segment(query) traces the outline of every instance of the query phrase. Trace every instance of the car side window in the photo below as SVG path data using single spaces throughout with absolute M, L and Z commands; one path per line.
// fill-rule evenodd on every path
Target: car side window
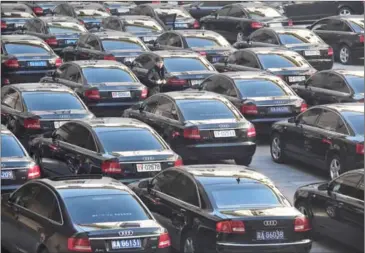
M 82 76 L 80 70 L 74 65 L 70 65 L 67 71 L 66 79 L 73 82 L 78 83 L 82 83 Z
M 232 17 L 241 18 L 246 17 L 245 13 L 240 9 L 238 8 L 231 8 L 229 13 L 228 16 Z
M 258 63 L 256 58 L 251 54 L 246 52 L 241 52 L 240 57 L 236 60 L 237 64 L 248 67 L 257 68 L 259 68 L 260 67 Z
M 299 123 L 305 125 L 314 126 L 318 118 L 322 111 L 322 109 L 318 108 L 312 108 L 314 109 L 310 109 L 303 113 L 299 116 Z
M 34 24 L 33 20 L 29 20 L 24 24 L 24 28 L 25 30 L 35 32 L 36 30 L 35 26 L 34 28 Z
M 179 173 L 177 171 L 173 170 L 167 170 L 169 171 L 164 171 L 158 174 L 152 181 L 152 189 L 159 191 L 166 194 L 169 192 L 169 188 L 171 187 L 172 183 Z
M 80 36 L 77 42 L 77 46 L 79 47 L 83 47 L 86 43 L 86 42 L 88 39 L 90 35 L 86 34 L 84 34 Z
M 340 117 L 335 113 L 333 112 L 325 109 L 319 118 L 317 124 L 318 127 L 329 131 L 336 131 Z
M 306 81 L 306 85 L 311 87 L 318 88 L 324 88 L 324 86 L 326 83 L 326 79 L 328 78 L 328 74 L 326 73 L 317 73 L 311 77 Z
M 339 117 L 338 124 L 337 122 L 336 132 L 343 134 L 348 135 L 350 134 L 347 128 L 345 123 L 342 118 Z
M 56 139 L 72 144 L 71 140 L 73 135 L 73 131 L 75 127 L 75 123 L 70 122 L 72 123 L 67 123 L 61 126 L 60 128 L 56 130 L 55 135 L 56 135 Z
M 5 95 L 2 101 L 2 103 L 10 107 L 15 109 L 15 106 L 17 101 L 19 97 L 19 93 L 13 89 L 9 89 L 8 93 Z
M 175 47 L 179 47 L 181 48 L 183 46 L 182 43 L 180 36 L 179 36 L 175 34 L 171 34 L 170 39 L 169 37 L 167 45 Z
M 170 37 L 170 33 L 165 33 L 163 34 L 156 39 L 156 43 L 162 45 L 168 45 L 169 37 Z
M 34 184 L 30 183 L 25 185 L 24 185 L 11 195 L 11 201 L 15 204 L 24 208 L 29 209 L 37 194 L 39 194 L 40 190 L 40 185 L 38 184 Z
M 339 76 L 335 74 L 331 73 L 329 73 L 327 81 L 324 83 L 326 83 L 325 88 L 331 90 L 346 93 L 350 93 L 350 90 L 344 80 Z
M 199 206 L 199 202 L 198 195 L 197 187 L 192 180 L 192 179 L 185 175 L 181 173 L 176 177 L 174 181 L 173 181 L 168 193 L 171 196 L 183 201 L 195 206 Z M 184 189 L 183 191 L 180 189 Z
M 138 59 L 139 64 L 140 62 L 140 67 L 144 69 L 148 69 L 147 70 L 151 69 L 154 64 L 153 60 L 152 59 L 149 54 L 148 56 L 147 54 L 145 55 L 144 55 L 139 58 Z
M 214 92 L 213 91 L 213 90 L 216 85 L 216 81 L 218 80 L 218 76 L 212 76 L 206 79 L 202 82 L 201 87 L 203 87 L 203 90 L 210 91 Z
M 21 97 L 19 96 L 15 104 L 15 109 L 22 112 L 23 110 L 23 106 Z
M 98 39 L 94 36 L 90 36 L 87 42 L 88 45 L 91 46 L 91 49 L 94 50 L 100 51 L 101 49 L 100 43 L 99 43 Z
M 259 31 L 261 32 L 257 35 L 253 34 L 251 38 L 252 41 L 254 42 L 258 42 L 272 44 L 279 44 L 277 39 L 271 34 L 266 31 Z
M 93 138 L 92 135 L 88 129 L 83 126 L 79 125 L 80 124 L 75 124 L 72 132 L 71 135 L 70 143 L 79 147 L 83 148 L 96 152 L 96 146 Z
M 358 186 L 362 177 L 359 174 L 356 173 L 352 174 L 346 174 L 341 176 L 336 179 L 331 183 L 330 188 L 333 192 L 341 194 L 349 197 L 356 198 L 358 197 L 358 190 L 357 186 Z M 365 199 L 361 199 L 362 201 Z
M 322 20 L 316 23 L 312 28 L 312 30 L 316 31 L 317 30 L 329 30 L 328 27 L 329 21 L 331 20 L 326 19 L 324 20 Z
M 229 78 L 221 76 L 219 79 L 219 82 L 224 90 L 225 91 L 221 94 L 232 97 L 237 97 L 237 93 L 234 86 Z
M 228 14 L 230 11 L 232 7 L 230 6 L 226 6 L 221 9 L 217 11 L 217 14 L 220 16 L 228 16 Z
M 339 20 L 334 19 L 330 21 L 328 25 L 328 30 L 333 31 L 345 31 L 345 28 L 346 24 L 340 20 Z
M 176 111 L 176 108 L 173 102 L 169 99 L 165 97 L 160 97 L 158 104 L 155 111 L 155 114 L 160 116 L 175 120 L 178 120 L 176 113 L 174 116 L 173 111 L 177 112 Z

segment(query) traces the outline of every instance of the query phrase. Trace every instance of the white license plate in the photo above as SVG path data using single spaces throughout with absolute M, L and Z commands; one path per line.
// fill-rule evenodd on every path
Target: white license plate
M 212 62 L 214 63 L 219 62 L 222 57 L 212 57 Z
M 202 80 L 191 80 L 191 85 L 193 86 L 197 86 L 201 84 L 202 82 Z
M 300 82 L 305 80 L 306 79 L 305 76 L 289 76 L 288 80 L 290 81 L 288 82 Z
M 126 57 L 125 59 L 124 57 L 124 62 L 130 62 L 130 63 L 134 61 L 135 59 L 135 57 Z
M 290 112 L 290 108 L 288 107 L 271 107 L 270 110 L 271 113 L 286 113 Z
M 273 23 L 269 24 L 269 27 L 282 27 L 283 26 L 282 23 Z
M 186 28 L 189 26 L 186 24 L 176 24 L 176 22 L 174 26 L 177 28 Z
M 217 138 L 231 137 L 235 137 L 236 136 L 235 131 L 236 130 L 226 130 L 224 131 L 214 131 L 214 136 Z
M 157 37 L 143 37 L 143 40 L 146 42 L 153 41 L 157 39 Z
M 131 93 L 129 91 L 127 92 L 112 92 L 112 97 L 115 98 L 129 98 L 131 97 Z
M 124 249 L 141 248 L 142 246 L 141 239 L 125 239 L 127 240 L 123 240 L 111 241 L 111 247 L 113 250 Z
M 307 56 L 320 56 L 320 51 L 316 50 L 311 50 L 309 51 L 304 51 L 304 54 Z
M 23 24 L 15 24 L 13 25 L 17 28 L 23 27 L 25 25 Z
M 281 240 L 285 239 L 284 234 L 285 233 L 281 230 L 275 230 L 273 231 L 257 231 L 256 234 L 256 238 L 258 241 L 275 240 Z
M 68 122 L 66 121 L 55 121 L 54 124 L 54 126 L 56 129 L 60 127 L 64 124 Z
M 13 172 L 11 171 L 1 171 L 1 179 L 13 179 L 14 177 Z
M 124 13 L 129 12 L 129 9 L 127 8 L 119 8 L 117 9 L 118 13 Z
M 159 163 L 152 163 L 150 164 L 137 164 L 137 172 L 152 172 L 161 171 L 161 164 Z
M 66 40 L 65 43 L 68 44 L 76 44 L 77 40 Z

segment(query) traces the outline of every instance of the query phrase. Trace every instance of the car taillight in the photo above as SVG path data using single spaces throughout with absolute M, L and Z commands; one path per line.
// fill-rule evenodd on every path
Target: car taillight
M 93 90 L 86 90 L 84 93 L 84 97 L 85 97 L 91 100 L 98 100 L 100 99 L 100 95 L 99 90 L 91 89 Z
M 72 238 L 68 238 L 68 250 L 72 252 L 92 252 L 91 246 L 90 242 L 88 238 L 84 238 L 70 237 Z
M 7 27 L 7 25 L 5 21 L 1 21 L 1 29 L 6 29 Z
M 104 55 L 104 60 L 107 60 L 116 61 L 116 58 L 112 55 L 106 55 L 105 57 Z
M 40 121 L 39 119 L 24 119 L 24 128 L 29 129 L 39 129 L 41 128 Z
M 110 8 L 106 8 L 106 12 L 110 13 L 110 11 L 111 13 Z
M 256 105 L 245 104 L 241 106 L 241 112 L 244 114 L 249 115 L 253 115 L 258 114 L 258 110 Z
M 148 89 L 147 88 L 143 88 L 141 92 L 141 98 L 145 99 L 146 97 L 147 99 L 148 93 Z
M 35 7 L 34 6 L 33 11 L 36 15 L 42 15 L 43 13 L 43 9 L 40 7 Z
M 258 22 L 252 22 L 251 24 L 251 28 L 258 29 L 258 28 L 262 28 L 264 25 L 262 23 Z
M 187 84 L 187 80 L 183 79 L 171 78 L 167 80 L 167 84 L 174 85 L 183 85 Z
M 41 175 L 40 167 L 37 165 L 33 165 L 35 166 L 30 167 L 28 170 L 27 178 L 30 179 L 32 179 L 39 178 Z
M 200 26 L 199 22 L 196 20 L 195 20 L 193 24 L 193 28 L 198 29 Z
M 297 232 L 305 232 L 311 230 L 311 228 L 310 223 L 308 218 L 304 216 L 299 216 L 301 217 L 296 217 L 294 223 L 294 231 Z
M 4 64 L 6 67 L 11 68 L 18 68 L 20 67 L 19 63 L 17 59 L 9 59 L 5 61 Z
M 216 223 L 216 232 L 221 233 L 226 233 L 230 234 L 232 233 L 237 234 L 241 234 L 245 233 L 245 226 L 243 222 L 244 221 L 224 221 Z
M 206 56 L 208 54 L 206 52 L 202 51 L 201 52 L 197 52 L 202 56 Z
M 168 233 L 164 233 L 160 235 L 158 243 L 158 248 L 167 248 L 171 246 L 171 241 Z
M 189 139 L 199 139 L 201 138 L 199 129 L 195 127 L 191 128 L 188 128 L 184 129 L 183 136 L 184 134 L 184 138 Z
M 333 48 L 329 47 L 331 48 L 328 48 L 328 56 L 332 56 L 334 52 L 333 53 Z
M 307 110 L 308 108 L 307 104 L 306 103 L 302 103 L 301 105 L 300 112 L 303 112 Z
M 364 43 L 364 35 L 360 35 L 359 38 L 360 43 Z
M 10 84 L 10 80 L 8 78 L 4 78 L 6 79 L 3 79 L 3 84 L 5 85 L 9 85 Z
M 256 130 L 253 124 L 251 124 L 247 131 L 247 137 L 251 138 L 249 137 L 255 137 L 256 135 Z
M 58 44 L 58 42 L 56 38 L 49 38 L 45 40 L 46 43 L 51 46 L 57 46 Z
M 85 25 L 85 22 L 82 20 L 78 20 L 81 25 Z
M 360 99 L 356 102 L 363 103 L 365 102 L 365 98 L 361 98 L 363 99 Z
M 356 153 L 362 155 L 364 155 L 364 145 L 362 144 L 356 144 Z
M 174 166 L 176 167 L 184 165 L 183 164 L 183 160 L 180 158 L 179 158 L 175 161 Z
M 56 67 L 60 67 L 61 66 L 63 62 L 61 58 L 57 58 L 55 61 L 55 65 Z
M 277 75 L 277 77 L 281 78 L 283 81 L 285 77 L 282 75 Z
M 101 166 L 102 170 L 103 173 L 114 174 L 120 174 L 122 173 L 122 169 L 118 161 L 104 161 Z
M 293 21 L 292 20 L 288 20 L 288 26 L 293 26 Z

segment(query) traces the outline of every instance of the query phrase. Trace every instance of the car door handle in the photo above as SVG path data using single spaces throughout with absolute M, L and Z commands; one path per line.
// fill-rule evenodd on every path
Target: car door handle
M 343 202 L 338 202 L 338 207 L 341 208 L 345 205 L 344 204 Z
M 185 214 L 186 212 L 186 210 L 182 208 L 180 210 L 181 214 Z

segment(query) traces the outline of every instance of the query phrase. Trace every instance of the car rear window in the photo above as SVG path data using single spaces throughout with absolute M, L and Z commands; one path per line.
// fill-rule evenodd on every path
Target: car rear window
M 102 43 L 104 50 L 108 51 L 119 50 L 142 50 L 144 51 L 145 47 L 144 49 L 143 45 L 133 41 L 127 40 L 113 40 L 110 39 L 106 40 L 102 40 Z
M 103 146 L 106 152 L 110 153 L 113 152 L 137 151 L 156 150 L 162 150 L 166 149 L 160 141 L 155 137 L 153 133 L 148 130 L 144 129 L 130 128 L 123 128 L 104 127 L 100 128 L 95 128 L 94 130 Z
M 359 135 L 364 135 L 364 114 L 356 113 L 353 114 L 347 117 L 347 120 L 354 132 Z
M 85 109 L 77 97 L 72 94 L 68 93 L 56 92 L 23 92 L 23 99 L 28 111 L 44 111 L 67 110 L 85 110 Z
M 83 32 L 87 32 L 86 28 L 83 27 L 83 26 L 75 24 L 67 26 L 63 25 L 48 25 L 48 32 L 51 34 L 73 34 L 75 33 L 79 34 Z
M 170 58 L 165 58 L 164 61 L 164 65 L 167 71 L 170 72 L 176 72 L 195 71 L 201 71 L 208 70 L 208 66 L 203 63 L 199 58 L 192 58 L 176 57 L 172 57 Z
M 241 93 L 243 97 L 260 97 L 279 96 L 283 96 L 288 95 L 286 91 L 281 87 L 277 84 L 271 81 L 267 80 L 235 80 L 236 87 L 238 88 Z
M 186 121 L 191 120 L 202 120 L 223 119 L 236 119 L 237 117 L 231 109 L 226 105 L 222 102 L 218 100 L 177 100 L 177 104 L 183 116 Z
M 116 222 L 146 220 L 151 219 L 148 214 L 133 196 L 126 194 L 114 194 L 112 195 L 102 195 L 73 197 L 64 199 L 67 209 L 74 223 L 79 224 L 88 224 L 108 222 Z
M 290 31 L 283 33 L 278 33 L 279 37 L 282 44 L 304 44 L 302 43 L 309 44 L 317 44 L 324 43 L 317 35 L 310 31 L 302 30 L 297 30 L 299 31 L 291 32 Z
M 5 45 L 5 49 L 8 54 L 32 54 L 45 55 L 49 55 L 51 54 L 51 50 L 44 45 L 43 44 L 39 45 L 34 45 L 26 43 L 6 43 Z
M 364 32 L 364 20 L 362 19 L 349 19 L 348 21 L 350 25 L 354 30 L 356 33 L 360 33 Z
M 244 7 L 245 10 L 252 19 L 260 19 L 269 17 L 273 18 L 274 17 L 281 17 L 282 15 L 276 10 L 270 7 Z
M 212 203 L 219 209 L 228 209 L 248 206 L 252 207 L 269 206 L 279 206 L 283 204 L 280 199 L 272 189 L 265 185 L 260 183 L 245 183 L 245 184 L 210 186 L 209 185 L 205 186 L 208 195 Z
M 14 137 L 15 136 L 2 134 L 1 137 L 1 157 L 24 157 L 25 155 L 21 147 Z
M 351 87 L 354 91 L 356 93 L 364 93 L 364 78 L 363 76 L 351 75 L 346 75 L 345 77 L 347 81 Z
M 309 65 L 303 58 L 299 58 L 299 56 L 292 56 L 281 54 L 283 55 L 277 54 L 259 54 L 257 55 L 264 69 L 275 68 L 282 68 L 303 67 L 309 67 Z
M 135 77 L 131 75 L 131 73 L 122 69 L 118 68 L 104 68 L 88 67 L 82 69 L 84 76 L 89 84 L 107 83 L 114 82 L 135 82 L 137 81 Z

